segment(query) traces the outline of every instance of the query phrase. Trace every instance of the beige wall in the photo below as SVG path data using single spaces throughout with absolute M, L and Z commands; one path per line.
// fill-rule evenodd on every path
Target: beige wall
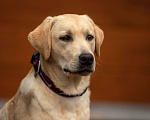
M 18 1 L 4 0 L 0 2 L 0 54 L 0 97 L 5 98 L 9 98 L 13 96 L 17 89 L 22 78 L 27 74 L 29 70 L 32 66 L 29 62 L 34 50 L 30 45 L 27 40 L 27 36 L 29 32 L 33 30 L 36 26 L 40 24 L 43 19 L 47 16 L 53 16 L 66 13 L 88 14 L 104 31 L 105 35 L 105 39 L 103 44 L 101 48 L 101 59 L 97 59 L 97 67 L 96 72 L 92 75 L 91 86 L 92 93 L 91 97 L 92 101 L 109 101 L 136 102 L 141 102 L 150 103 L 150 34 L 150 0 L 73 0 L 52 0 L 54 1 L 46 0 L 34 0 Z

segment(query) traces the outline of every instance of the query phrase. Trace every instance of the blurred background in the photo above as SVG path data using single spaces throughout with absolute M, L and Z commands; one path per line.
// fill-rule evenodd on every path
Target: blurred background
M 81 14 L 86 14 L 90 16 L 94 21 L 104 31 L 105 37 L 104 41 L 101 47 L 101 58 L 96 58 L 97 64 L 96 72 L 92 75 L 90 88 L 92 92 L 91 97 L 92 108 L 91 112 L 93 116 L 92 117 L 96 116 L 95 111 L 93 113 L 93 110 L 104 112 L 105 108 L 111 113 L 116 108 L 119 113 L 120 108 L 124 108 L 122 113 L 129 111 L 128 108 L 133 110 L 135 112 L 134 110 L 148 110 L 141 114 L 143 117 L 149 114 L 145 114 L 150 112 L 150 40 L 150 0 L 60 0 L 25 0 L 27 1 L 19 0 L 14 1 L 8 0 L 0 0 L 0 56 L 0 95 L 1 101 L 4 100 L 10 99 L 16 92 L 22 79 L 24 78 L 32 66 L 30 63 L 31 56 L 35 50 L 31 47 L 27 39 L 28 34 L 35 28 L 48 16 L 54 16 L 62 14 L 70 13 Z M 146 118 L 150 119 L 150 116 Z M 102 116 L 106 113 L 102 114 Z M 136 115 L 140 115 L 139 113 Z M 97 118 L 99 117 L 97 114 Z M 107 117 L 110 115 L 106 115 Z

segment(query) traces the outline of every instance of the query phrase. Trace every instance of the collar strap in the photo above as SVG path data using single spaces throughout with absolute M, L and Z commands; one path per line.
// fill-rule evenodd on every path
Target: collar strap
M 35 70 L 35 72 L 34 76 L 36 77 L 38 74 L 43 81 L 47 87 L 57 94 L 64 97 L 73 97 L 82 96 L 86 91 L 88 87 L 80 94 L 70 95 L 64 93 L 63 91 L 56 87 L 52 80 L 44 73 L 41 67 L 40 60 L 40 53 L 36 52 L 33 54 L 31 61 L 30 60 L 31 65 L 32 63 Z

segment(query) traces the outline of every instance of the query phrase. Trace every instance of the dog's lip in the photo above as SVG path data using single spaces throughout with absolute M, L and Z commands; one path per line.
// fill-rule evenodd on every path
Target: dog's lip
M 93 70 L 85 69 L 73 72 L 65 68 L 63 69 L 64 71 L 65 72 L 73 74 L 78 74 L 83 76 L 87 76 L 88 75 L 92 72 L 93 72 Z

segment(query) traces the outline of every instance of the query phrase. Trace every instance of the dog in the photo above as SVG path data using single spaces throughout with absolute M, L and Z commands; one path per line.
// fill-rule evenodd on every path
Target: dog
M 104 38 L 104 34 L 102 30 L 95 24 L 91 18 L 86 15 L 65 14 L 61 15 L 52 17 L 47 17 L 36 29 L 29 33 L 28 38 L 30 43 L 37 52 L 33 56 L 31 62 L 33 66 L 27 75 L 22 81 L 17 92 L 12 99 L 9 100 L 0 111 L 0 120 L 90 120 L 90 111 L 89 107 L 90 103 L 90 91 L 88 87 L 90 83 L 90 77 L 91 73 L 95 71 L 96 61 L 95 63 L 94 51 L 99 58 L 100 56 L 100 47 L 102 43 Z

